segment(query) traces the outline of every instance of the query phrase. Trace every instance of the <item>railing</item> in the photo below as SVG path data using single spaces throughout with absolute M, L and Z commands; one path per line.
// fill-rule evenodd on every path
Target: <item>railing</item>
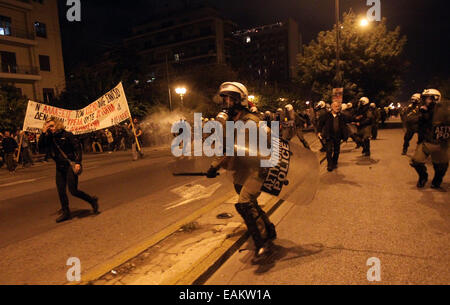
M 5 73 L 22 74 L 39 75 L 39 69 L 38 67 L 19 65 L 13 65 L 2 63 L 1 66 L 1 72 Z

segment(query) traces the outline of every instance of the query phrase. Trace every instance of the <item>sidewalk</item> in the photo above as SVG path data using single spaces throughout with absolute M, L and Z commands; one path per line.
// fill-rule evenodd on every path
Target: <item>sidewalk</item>
M 260 265 L 252 265 L 250 252 L 236 252 L 205 284 L 234 285 L 334 284 L 368 284 L 367 273 L 371 266 L 367 266 L 368 259 L 374 257 L 379 258 L 381 263 L 381 284 L 450 284 L 450 198 L 447 192 L 433 190 L 428 187 L 418 191 L 415 186 L 417 179 L 415 172 L 409 165 L 409 157 L 400 156 L 403 134 L 402 129 L 380 130 L 380 139 L 372 142 L 372 155 L 371 160 L 361 157 L 360 149 L 355 152 L 353 143 L 343 144 L 339 169 L 331 173 L 326 172 L 324 163 L 321 169 L 319 190 L 312 201 L 299 203 L 297 198 L 291 198 L 270 217 L 277 225 L 278 238 L 274 255 Z M 443 186 L 448 190 L 450 181 L 447 173 Z M 413 153 L 416 139 L 413 139 L 409 154 Z M 252 248 L 247 243 L 241 248 Z M 428 166 L 429 171 L 433 174 L 432 167 Z

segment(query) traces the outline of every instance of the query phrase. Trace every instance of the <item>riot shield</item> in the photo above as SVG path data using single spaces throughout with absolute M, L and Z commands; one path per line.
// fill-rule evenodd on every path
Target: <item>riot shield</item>
M 280 138 L 280 157 L 278 163 L 273 167 L 268 170 L 262 187 L 262 191 L 269 194 L 284 200 L 290 199 L 291 201 L 300 196 L 304 196 L 313 197 L 318 188 L 319 182 L 319 171 L 320 163 L 315 153 L 300 146 L 298 139 L 296 138 L 288 142 Z

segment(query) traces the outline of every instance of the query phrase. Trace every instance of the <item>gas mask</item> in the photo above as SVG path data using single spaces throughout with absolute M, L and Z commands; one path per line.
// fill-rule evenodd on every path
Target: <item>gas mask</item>
M 222 105 L 222 111 L 218 114 L 216 119 L 221 122 L 225 122 L 233 118 L 242 107 L 241 102 L 240 104 L 241 98 L 241 97 L 238 93 L 232 92 L 221 93 L 222 100 L 223 98 Z

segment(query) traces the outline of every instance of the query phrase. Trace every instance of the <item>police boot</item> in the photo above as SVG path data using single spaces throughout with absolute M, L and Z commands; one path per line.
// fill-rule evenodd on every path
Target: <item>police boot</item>
M 420 163 L 413 162 L 411 165 L 416 171 L 419 175 L 419 179 L 417 183 L 417 187 L 419 188 L 423 188 L 426 184 L 428 180 L 428 176 L 426 167 L 424 164 Z
M 449 165 L 448 164 L 433 164 L 434 169 L 435 171 L 435 175 L 433 181 L 432 179 L 432 183 L 431 188 L 435 189 L 439 189 L 441 186 L 442 182 L 447 170 Z
M 72 219 L 70 211 L 68 207 L 63 207 L 61 216 L 59 216 L 56 220 L 57 223 L 59 223 Z
M 364 146 L 363 152 L 364 156 L 369 156 L 371 155 L 370 148 L 370 139 L 365 139 L 363 143 L 363 148 Z
M 269 219 L 267 215 L 257 203 L 254 203 L 255 208 L 258 210 L 259 214 L 265 225 L 266 230 L 267 234 L 266 240 L 275 240 L 277 237 L 275 226 Z
M 235 205 L 236 209 L 243 219 L 247 227 L 248 231 L 254 242 L 256 250 L 257 255 L 264 246 L 265 241 L 258 227 L 257 220 L 259 212 L 253 207 L 251 203 L 239 203 Z

